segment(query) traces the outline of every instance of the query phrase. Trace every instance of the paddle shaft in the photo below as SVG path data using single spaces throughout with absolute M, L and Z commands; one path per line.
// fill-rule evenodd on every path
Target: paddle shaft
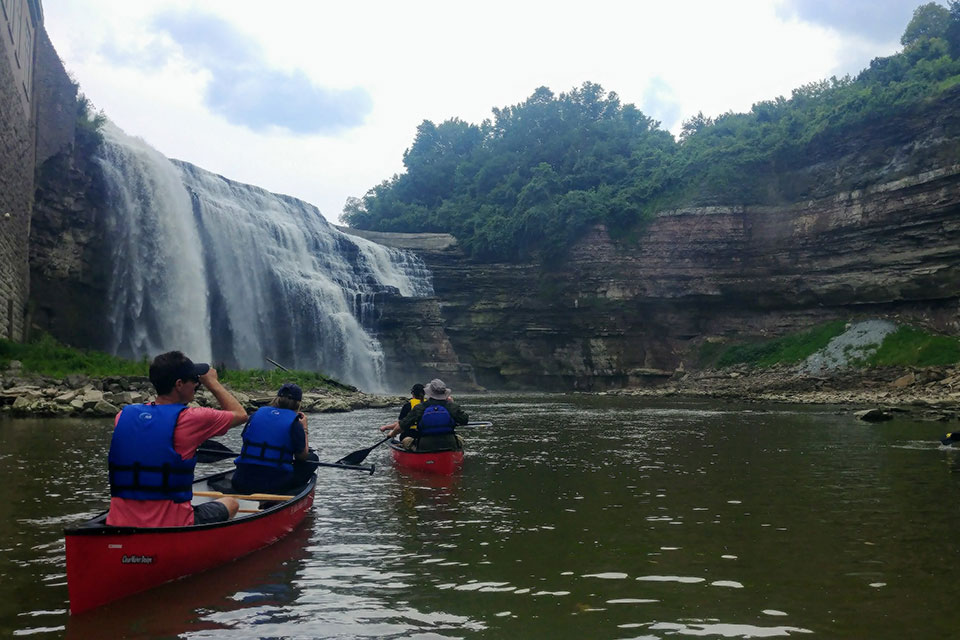
M 375 470 L 375 465 L 342 464 L 310 460 L 298 461 L 302 464 L 309 464 L 318 466 L 359 471 L 364 471 L 373 474 Z M 197 454 L 206 454 L 220 460 L 232 457 L 236 457 L 240 454 L 226 448 L 214 448 L 203 446 L 197 449 Z M 210 462 L 208 460 L 203 462 Z
M 394 436 L 388 435 L 373 446 L 355 451 L 343 457 L 336 462 L 336 464 L 353 465 L 359 464 L 361 462 L 369 455 L 371 451 L 389 440 Z
M 289 369 L 270 358 L 269 357 L 265 357 L 266 360 L 280 369 L 287 372 L 290 372 L 290 369 Z
M 290 495 L 284 495 L 260 493 L 248 494 L 231 494 L 213 491 L 194 491 L 192 495 L 203 497 L 219 498 L 228 497 L 240 500 L 263 501 L 285 501 L 293 499 L 296 496 Z

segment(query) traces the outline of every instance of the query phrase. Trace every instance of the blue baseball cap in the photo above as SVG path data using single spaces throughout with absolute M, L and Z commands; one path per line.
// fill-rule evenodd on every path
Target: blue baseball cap
M 284 397 L 292 399 L 298 402 L 302 400 L 302 390 L 296 383 L 284 383 L 277 392 L 277 397 Z

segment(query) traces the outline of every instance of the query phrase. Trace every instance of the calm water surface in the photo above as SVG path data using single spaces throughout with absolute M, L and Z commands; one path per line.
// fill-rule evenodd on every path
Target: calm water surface
M 667 403 L 648 400 L 569 396 L 458 397 L 475 419 L 492 420 L 496 427 L 471 430 L 464 470 L 453 478 L 438 478 L 397 472 L 383 447 L 367 459 L 378 464 L 376 475 L 321 469 L 315 506 L 302 527 L 276 545 L 234 563 L 73 618 L 68 616 L 62 529 L 102 510 L 108 500 L 105 466 L 111 420 L 2 420 L 0 429 L 0 637 L 73 638 L 645 638 L 696 637 L 957 638 L 955 599 L 960 528 L 960 452 L 938 446 L 946 425 L 901 420 L 869 426 L 833 409 Z M 376 426 L 394 420 L 394 411 L 372 410 L 310 417 L 311 441 L 328 461 L 377 441 Z M 239 429 L 222 440 L 236 448 Z

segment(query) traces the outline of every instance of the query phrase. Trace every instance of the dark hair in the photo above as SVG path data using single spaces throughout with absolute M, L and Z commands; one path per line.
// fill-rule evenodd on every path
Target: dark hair
M 412 386 L 411 390 L 411 394 L 414 398 L 423 399 L 425 394 L 425 388 L 423 384 L 417 383 Z
M 181 372 L 187 365 L 192 365 L 192 361 L 179 351 L 171 351 L 155 357 L 149 368 L 149 378 L 158 395 L 164 395 L 170 393 L 173 389 L 177 380 L 182 379 Z

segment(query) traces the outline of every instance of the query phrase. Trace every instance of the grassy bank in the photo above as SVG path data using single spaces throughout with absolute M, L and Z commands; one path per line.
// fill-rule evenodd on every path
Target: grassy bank
M 128 360 L 97 351 L 78 349 L 63 345 L 48 335 L 44 335 L 27 343 L 18 343 L 0 338 L 0 370 L 8 369 L 11 361 L 21 361 L 23 375 L 35 375 L 54 378 L 63 378 L 69 375 L 80 374 L 95 378 L 118 376 L 131 376 L 148 377 L 149 359 Z M 247 391 L 276 389 L 285 382 L 295 382 L 306 390 L 350 390 L 354 389 L 318 372 L 305 371 L 259 370 L 230 370 L 220 365 L 217 369 L 220 380 L 235 390 Z
M 829 323 L 798 334 L 789 335 L 766 341 L 729 347 L 722 352 L 716 362 L 716 367 L 725 367 L 743 363 L 753 366 L 766 367 L 778 364 L 794 364 L 802 361 L 827 345 L 831 339 L 843 333 L 846 322 L 841 320 Z
M 763 368 L 781 364 L 798 364 L 825 347 L 835 337 L 843 334 L 848 323 L 840 320 L 815 327 L 807 331 L 764 341 L 731 346 L 721 349 L 712 344 L 708 353 L 712 363 L 719 368 L 740 364 Z M 849 364 L 854 367 L 897 366 L 942 366 L 960 363 L 960 338 L 935 334 L 911 326 L 901 326 L 895 331 L 887 335 L 870 356 L 862 359 L 852 358 Z

